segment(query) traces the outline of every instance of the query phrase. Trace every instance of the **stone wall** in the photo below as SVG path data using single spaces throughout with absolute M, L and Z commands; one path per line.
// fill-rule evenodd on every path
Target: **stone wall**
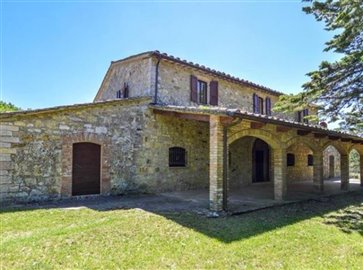
M 269 93 L 253 87 L 230 82 L 226 80 L 207 74 L 195 69 L 189 69 L 180 65 L 176 65 L 172 63 L 161 61 L 159 68 L 159 87 L 158 102 L 165 104 L 168 104 L 184 106 L 194 106 L 199 105 L 191 101 L 190 95 L 190 76 L 193 75 L 199 79 L 207 82 L 209 92 L 209 83 L 213 80 L 217 80 L 219 84 L 219 107 L 237 108 L 248 111 L 253 111 L 253 94 L 255 93 L 264 99 L 267 97 L 271 98 L 272 107 L 278 99 L 278 96 Z M 295 115 L 290 115 L 272 112 L 274 116 L 282 117 L 295 120 Z M 209 94 L 208 96 L 208 104 L 209 102 Z
M 312 155 L 313 154 L 312 150 L 307 147 L 303 144 L 299 143 L 293 145 L 287 149 L 287 153 L 289 153 L 294 154 L 295 158 L 295 165 L 293 166 L 287 166 L 287 182 L 306 181 L 312 181 L 313 179 L 313 166 L 308 166 L 308 155 Z
M 28 115 L 20 115 L 1 120 L 1 135 L 0 139 L 1 147 L 1 200 L 38 200 L 61 197 L 62 181 L 71 175 L 71 168 L 67 170 L 63 167 L 64 160 L 71 159 L 71 149 L 66 152 L 64 146 L 69 140 L 84 140 L 88 141 L 92 138 L 96 138 L 100 143 L 107 146 L 108 154 L 103 156 L 105 167 L 109 167 L 108 176 L 102 175 L 109 178 L 110 184 L 109 190 L 103 190 L 103 194 L 118 193 L 136 189 L 138 184 L 133 182 L 138 171 L 136 165 L 137 154 L 142 152 L 142 134 L 147 104 L 151 101 L 145 98 L 136 100 L 126 100 L 118 102 L 106 103 Z
M 180 119 L 173 117 L 153 114 L 150 110 L 148 117 L 147 125 L 143 137 L 143 145 L 144 143 L 142 158 L 139 159 L 137 166 L 140 172 L 137 182 L 143 182 L 145 186 L 147 185 L 150 192 L 154 192 L 195 189 L 200 188 L 208 188 L 209 184 L 209 123 Z M 186 167 L 169 167 L 169 148 L 175 146 L 184 148 L 186 152 L 187 163 Z
M 135 59 L 131 59 L 127 61 L 119 62 L 112 63 L 112 64 L 108 71 L 97 95 L 94 101 L 103 101 L 107 100 L 116 99 L 116 94 L 118 90 L 123 89 L 125 83 L 127 83 L 129 87 L 129 97 L 134 97 L 151 96 L 154 94 L 154 90 L 151 85 L 151 80 L 155 80 L 154 69 L 150 58 L 146 58 L 142 59 L 139 58 Z
M 252 183 L 252 149 L 255 138 L 251 137 L 244 137 L 232 143 L 229 147 L 230 156 L 229 165 L 229 180 L 230 188 L 238 188 Z
M 340 155 L 336 148 L 332 146 L 328 146 L 323 152 L 323 161 L 324 167 L 323 165 L 324 171 L 324 175 L 323 173 L 324 179 L 326 179 L 340 177 L 341 173 L 340 168 Z M 333 177 L 332 174 L 330 171 L 330 160 L 329 162 L 330 156 L 333 156 L 334 158 L 334 173 Z

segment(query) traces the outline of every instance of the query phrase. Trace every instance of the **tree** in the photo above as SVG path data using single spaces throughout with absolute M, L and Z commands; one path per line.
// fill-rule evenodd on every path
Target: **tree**
M 5 101 L 0 101 L 0 112 L 9 112 L 16 111 L 20 110 L 20 108 L 16 106 L 9 102 L 10 103 L 3 102 Z
M 296 95 L 289 95 L 281 96 L 279 101 L 274 108 L 275 111 L 288 112 L 300 110 L 310 104 L 317 104 L 319 117 L 323 120 L 330 122 L 338 122 L 342 129 L 363 134 L 363 0 L 310 0 L 309 6 L 304 7 L 303 11 L 308 14 L 313 14 L 317 21 L 324 21 L 326 31 L 334 31 L 335 34 L 331 40 L 326 43 L 325 51 L 332 51 L 343 55 L 339 60 L 331 63 L 327 61 L 323 61 L 320 65 L 318 70 L 307 73 L 311 80 L 303 85 L 303 91 Z M 318 117 L 310 115 L 310 119 Z

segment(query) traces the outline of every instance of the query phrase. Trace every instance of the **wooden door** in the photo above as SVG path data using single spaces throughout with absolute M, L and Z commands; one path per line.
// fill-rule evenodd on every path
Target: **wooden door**
M 72 195 L 81 195 L 100 194 L 100 156 L 101 152 L 100 149 L 100 145 L 92 143 L 74 143 L 73 146 L 73 156 L 72 179 Z

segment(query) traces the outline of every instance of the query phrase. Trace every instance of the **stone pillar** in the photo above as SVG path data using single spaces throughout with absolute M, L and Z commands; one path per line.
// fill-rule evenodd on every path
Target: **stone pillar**
M 224 144 L 223 141 L 223 126 L 220 121 L 220 116 L 210 115 L 210 160 L 209 183 L 209 189 L 210 211 L 223 211 L 223 165 Z
M 363 154 L 361 154 L 360 157 L 360 184 L 363 188 Z
M 314 153 L 313 158 L 313 179 L 314 189 L 319 192 L 323 192 L 324 188 L 323 171 L 323 153 L 321 152 L 317 153 Z
M 274 199 L 277 200 L 283 200 L 286 198 L 287 190 L 287 170 L 286 149 L 282 148 L 278 149 L 274 149 L 273 152 L 274 175 Z
M 341 190 L 348 190 L 349 186 L 349 155 L 343 155 L 341 154 L 341 174 Z

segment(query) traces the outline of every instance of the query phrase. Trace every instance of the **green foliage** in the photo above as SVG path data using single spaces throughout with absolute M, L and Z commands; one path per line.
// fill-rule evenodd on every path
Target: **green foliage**
M 19 107 L 17 107 L 11 103 L 9 102 L 10 103 L 3 102 L 5 101 L 0 101 L 0 113 L 3 112 L 9 112 L 21 110 Z
M 359 0 L 326 0 L 324 1 L 312 0 L 309 6 L 303 8 L 304 12 L 308 14 L 313 14 L 317 20 L 325 23 L 325 29 L 336 33 L 331 40 L 326 43 L 325 51 L 332 51 L 343 55 L 338 61 L 332 62 L 323 61 L 320 65 L 318 70 L 307 73 L 311 80 L 303 85 L 303 92 L 296 95 L 290 95 L 282 96 L 274 109 L 276 111 L 286 112 L 297 111 L 311 104 L 315 104 L 319 105 L 318 109 L 319 115 L 324 120 L 331 122 L 339 122 L 342 129 L 359 133 L 363 133 L 363 18 L 363 1 Z

